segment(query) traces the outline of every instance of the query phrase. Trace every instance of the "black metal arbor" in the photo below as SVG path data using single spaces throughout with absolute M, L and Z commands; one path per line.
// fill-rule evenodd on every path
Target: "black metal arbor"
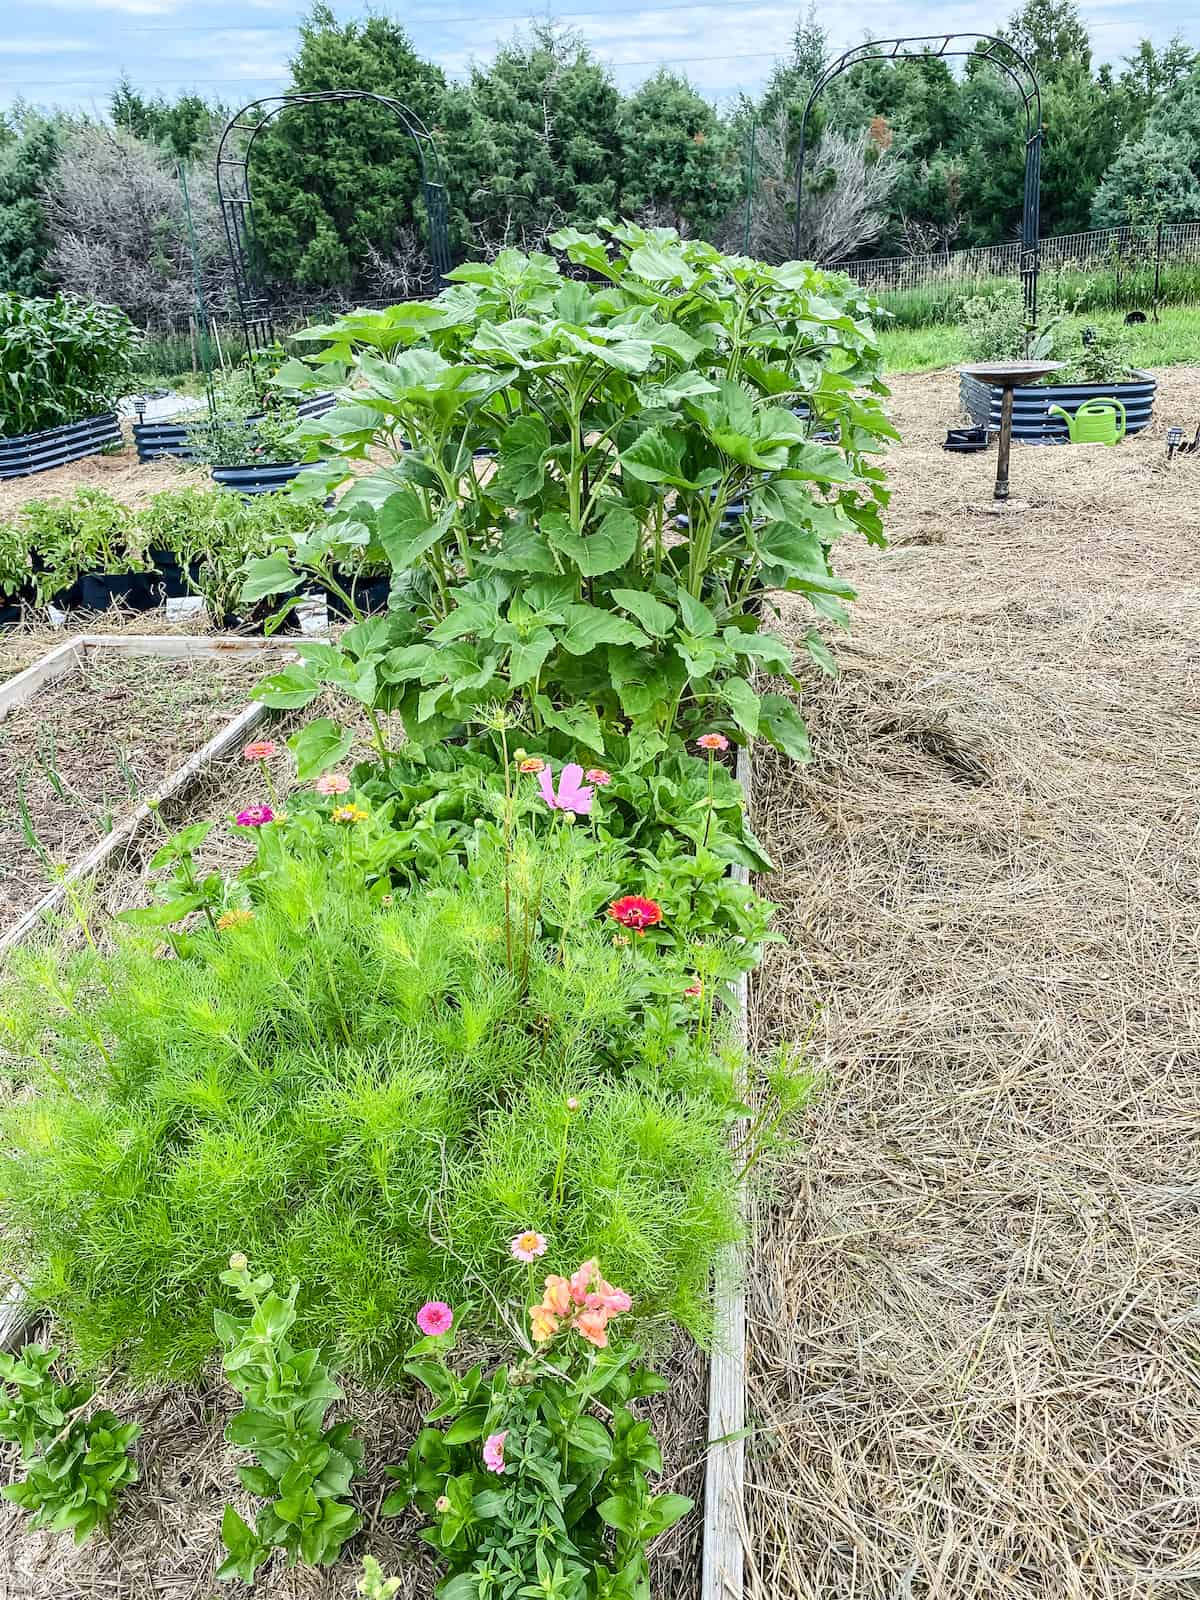
M 821 72 L 810 91 L 801 121 L 795 192 L 794 255 L 801 256 L 802 199 L 808 125 L 812 108 L 830 82 L 861 62 L 905 59 L 963 57 L 992 62 L 1013 84 L 1020 94 L 1025 114 L 1026 133 L 1021 260 L 1027 331 L 1036 327 L 1038 278 L 1040 258 L 1040 173 L 1042 130 L 1040 84 L 1028 60 L 1006 40 L 987 34 L 959 33 L 954 34 L 866 41 L 844 52 Z
M 446 191 L 440 157 L 431 133 L 417 114 L 396 99 L 365 90 L 328 90 L 264 97 L 251 102 L 232 117 L 223 130 L 217 151 L 217 188 L 233 272 L 243 332 L 248 354 L 266 348 L 274 339 L 270 298 L 264 282 L 256 240 L 249 162 L 255 139 L 284 110 L 305 105 L 371 101 L 390 111 L 414 142 L 420 167 L 421 183 L 428 223 L 430 256 L 436 278 L 440 280 L 451 269 Z

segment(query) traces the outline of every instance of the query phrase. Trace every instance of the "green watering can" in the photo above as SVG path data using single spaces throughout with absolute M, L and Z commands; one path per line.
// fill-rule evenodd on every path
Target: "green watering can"
M 1126 414 L 1124 405 L 1118 399 L 1103 397 L 1086 401 L 1072 415 L 1058 405 L 1048 408 L 1047 416 L 1059 415 L 1065 419 L 1071 443 L 1098 443 L 1111 446 L 1117 444 L 1126 434 Z

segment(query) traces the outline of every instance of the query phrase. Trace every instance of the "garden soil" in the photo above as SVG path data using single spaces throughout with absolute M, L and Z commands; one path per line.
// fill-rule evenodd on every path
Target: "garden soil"
M 785 945 L 773 947 L 756 986 L 756 1018 L 762 1041 L 801 1037 L 815 1016 L 825 1081 L 803 1141 L 756 1202 L 758 1235 L 750 1276 L 751 1592 L 759 1600 L 1192 1600 L 1200 1593 L 1200 937 L 1200 595 L 1195 554 L 1200 457 L 1166 463 L 1165 426 L 1200 423 L 1200 371 L 1163 371 L 1155 427 L 1119 447 L 1014 447 L 1012 489 L 1028 510 L 987 515 L 995 455 L 947 455 L 939 443 L 957 417 L 956 378 L 946 373 L 897 382 L 893 414 L 905 441 L 890 460 L 892 550 L 838 555 L 861 594 L 835 682 L 809 673 L 805 697 L 815 759 L 805 771 L 767 753 L 757 759 L 757 829 L 779 868 L 761 887 L 777 902 Z M 812 617 L 795 608 L 782 623 L 798 636 Z
M 194 661 L 119 655 L 114 651 L 89 654 L 83 665 L 42 686 L 27 705 L 13 709 L 0 722 L 0 782 L 9 798 L 0 823 L 0 931 L 18 919 L 49 886 L 49 866 L 69 865 L 86 852 L 245 705 L 262 670 L 262 660 L 203 659 Z M 46 652 L 45 638 L 34 659 Z

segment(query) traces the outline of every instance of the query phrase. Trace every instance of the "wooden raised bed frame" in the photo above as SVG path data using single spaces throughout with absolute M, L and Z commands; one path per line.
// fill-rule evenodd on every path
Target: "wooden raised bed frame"
M 725 1249 L 716 1269 L 714 1334 L 708 1382 L 708 1417 L 700 1600 L 743 1600 L 746 1556 L 744 1503 L 746 1325 L 743 1281 L 746 1253 L 743 1245 Z M 40 687 L 80 665 L 92 650 L 181 659 L 257 654 L 273 648 L 261 641 L 230 637 L 121 635 L 101 636 L 80 635 L 69 638 L 0 689 L 0 718 L 33 698 Z M 0 956 L 28 938 L 46 915 L 59 907 L 65 898 L 65 885 L 88 878 L 132 843 L 151 816 L 151 807 L 145 801 L 69 869 L 65 881 L 54 886 L 0 940 Z M 268 712 L 264 705 L 253 701 L 161 784 L 154 797 L 160 802 L 183 794 L 217 760 L 243 743 Z M 0 1298 L 0 1349 L 14 1349 L 29 1323 L 22 1294 L 16 1287 Z M 737 983 L 738 1029 L 743 1045 L 748 1043 L 749 979 L 744 973 Z M 744 747 L 738 754 L 737 775 L 749 803 L 752 761 Z M 734 876 L 748 883 L 748 870 L 734 866 Z M 744 1191 L 739 1199 L 745 1215 Z

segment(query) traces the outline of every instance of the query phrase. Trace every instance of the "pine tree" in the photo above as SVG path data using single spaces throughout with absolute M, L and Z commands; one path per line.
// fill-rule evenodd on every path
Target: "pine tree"
M 649 215 L 657 224 L 672 226 L 687 234 L 712 237 L 737 197 L 740 187 L 735 155 L 726 132 L 712 107 L 694 90 L 686 78 L 662 68 L 624 102 L 622 121 L 624 147 L 622 208 L 628 216 Z

